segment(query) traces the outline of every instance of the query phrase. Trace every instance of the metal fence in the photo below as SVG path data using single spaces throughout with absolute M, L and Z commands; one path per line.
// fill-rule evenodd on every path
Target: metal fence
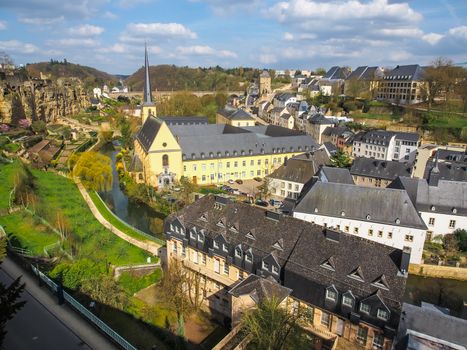
M 67 292 L 63 291 L 63 299 L 67 302 L 77 311 L 96 326 L 103 332 L 107 335 L 116 343 L 126 350 L 138 350 L 126 340 L 103 321 L 95 315 L 84 306 L 75 299 Z M 31 265 L 32 271 L 46 284 L 50 287 L 50 289 L 56 293 L 59 289 L 59 287 L 56 283 L 43 273 L 39 269 L 33 265 Z
M 95 192 L 96 196 L 98 199 L 104 206 L 109 213 L 117 220 L 130 229 L 147 239 L 155 242 L 164 246 L 166 243 L 164 240 L 160 239 L 140 230 L 132 226 L 120 218 L 111 210 L 108 207 L 104 201 L 97 192 Z

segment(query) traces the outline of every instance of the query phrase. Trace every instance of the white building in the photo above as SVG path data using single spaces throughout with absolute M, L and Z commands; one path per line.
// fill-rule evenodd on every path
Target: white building
M 368 132 L 359 134 L 356 136 L 353 142 L 353 158 L 360 157 L 372 158 L 380 160 L 407 162 L 411 163 L 415 161 L 417 149 L 419 145 L 419 135 L 415 133 L 394 132 L 382 130 L 373 130 Z
M 421 264 L 423 250 L 426 234 L 426 226 L 423 222 L 405 190 L 395 189 L 362 187 L 350 184 L 317 181 L 307 192 L 302 194 L 294 210 L 293 216 L 297 218 L 327 227 L 331 227 L 376 242 L 389 246 L 401 249 L 407 246 L 413 250 L 409 262 L 416 264 Z
M 427 238 L 432 239 L 437 236 L 442 236 L 453 233 L 457 229 L 467 229 L 467 182 L 442 180 L 438 179 L 436 171 L 432 171 L 429 180 L 404 177 L 400 177 L 393 182 L 389 187 L 394 188 L 404 189 L 408 192 L 413 203 L 427 227 Z

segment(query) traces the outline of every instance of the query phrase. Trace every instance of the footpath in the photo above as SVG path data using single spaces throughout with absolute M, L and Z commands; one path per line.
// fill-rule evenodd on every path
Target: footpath
M 146 240 L 139 240 L 123 232 L 114 226 L 103 217 L 90 197 L 87 191 L 84 187 L 80 182 L 76 182 L 76 183 L 81 194 L 85 200 L 91 211 L 95 217 L 99 222 L 113 233 L 119 237 L 123 239 L 129 243 L 150 253 L 157 256 L 162 245 Z

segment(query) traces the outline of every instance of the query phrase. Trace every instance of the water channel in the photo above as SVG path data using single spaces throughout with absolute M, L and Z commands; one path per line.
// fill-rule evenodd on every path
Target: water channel
M 103 154 L 109 156 L 112 160 L 113 178 L 113 182 L 111 191 L 100 194 L 111 210 L 119 217 L 126 222 L 142 231 L 160 238 L 163 238 L 156 228 L 161 225 L 162 216 L 145 204 L 132 200 L 121 190 L 118 175 L 116 168 L 116 156 L 119 151 L 114 148 L 112 144 L 107 144 L 99 151 Z M 453 315 L 460 315 L 464 300 L 467 300 L 467 282 L 446 279 L 434 278 L 428 278 L 412 275 L 410 275 L 407 282 L 404 301 L 417 305 L 424 301 L 450 308 Z
M 107 144 L 100 149 L 100 153 L 101 153 L 111 158 L 112 162 L 113 181 L 111 190 L 100 194 L 102 198 L 110 209 L 121 219 L 136 228 L 144 232 L 162 239 L 164 238 L 160 233 L 163 218 L 164 217 L 152 209 L 152 208 L 145 204 L 131 199 L 121 190 L 119 178 L 116 166 L 116 155 L 120 152 L 111 144 Z

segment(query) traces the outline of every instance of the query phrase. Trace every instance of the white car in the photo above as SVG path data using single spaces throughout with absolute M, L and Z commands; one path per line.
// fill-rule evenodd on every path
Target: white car
M 229 180 L 228 181 L 229 184 L 234 184 L 234 180 L 231 179 Z

